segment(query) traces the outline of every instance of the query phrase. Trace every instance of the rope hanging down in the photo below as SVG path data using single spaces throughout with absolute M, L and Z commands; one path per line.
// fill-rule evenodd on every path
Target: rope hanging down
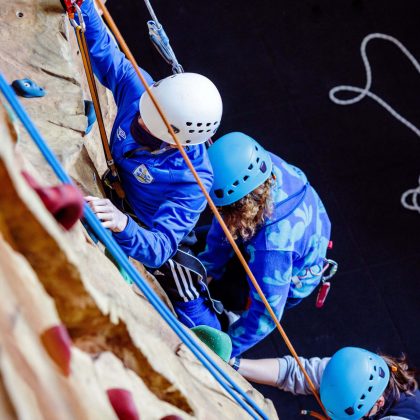
M 371 33 L 364 38 L 360 46 L 360 51 L 366 74 L 366 83 L 364 88 L 346 85 L 337 86 L 329 91 L 329 97 L 331 101 L 338 105 L 346 106 L 359 102 L 367 96 L 374 100 L 392 115 L 396 119 L 409 128 L 416 136 L 420 137 L 420 129 L 401 115 L 397 111 L 381 98 L 370 90 L 372 82 L 372 72 L 366 50 L 368 44 L 371 40 L 378 39 L 390 42 L 397 46 L 413 65 L 418 73 L 420 73 L 420 64 L 407 48 L 396 38 L 386 34 L 378 33 Z M 401 204 L 406 208 L 410 210 L 416 210 L 420 212 L 420 207 L 417 201 L 417 195 L 420 194 L 420 186 L 415 189 L 410 189 L 403 193 L 401 197 Z M 343 91 L 359 93 L 355 97 L 347 99 L 340 99 L 336 96 L 338 92 L 343 92 Z M 406 201 L 411 194 L 412 196 L 412 204 Z
M 179 63 L 171 46 L 168 38 L 162 26 L 158 20 L 149 0 L 144 0 L 147 7 L 152 18 L 153 19 L 147 22 L 149 31 L 149 35 L 152 42 L 158 51 L 167 63 L 171 65 L 173 73 L 182 73 L 184 72 L 183 68 L 180 63 Z
M 127 273 L 155 309 L 170 327 L 191 351 L 195 356 L 207 369 L 221 386 L 252 418 L 268 420 L 267 416 L 256 404 L 213 360 L 197 342 L 184 328 L 151 288 L 134 267 L 128 260 L 125 254 L 115 241 L 109 231 L 102 227 L 101 223 L 86 203 L 84 209 L 84 217 L 91 229 L 119 264 Z M 18 101 L 15 94 L 0 72 L 0 90 L 22 123 L 42 154 L 61 182 L 68 184 L 73 184 L 70 178 L 35 127 L 26 112 Z M 256 412 L 254 413 L 250 407 Z
M 131 63 L 158 112 L 186 163 L 203 193 L 208 203 L 224 232 L 233 249 L 265 306 L 289 350 L 295 359 L 306 380 L 309 385 L 314 396 L 326 415 L 328 415 L 321 401 L 317 391 L 311 379 L 305 369 L 288 337 L 281 325 L 260 287 L 235 241 L 229 231 L 214 203 L 203 184 L 201 180 L 173 129 L 159 105 L 156 99 L 140 71 L 137 63 L 106 7 L 101 0 L 96 0 L 97 4 L 103 13 L 103 15 L 111 31 L 114 35 L 127 58 Z

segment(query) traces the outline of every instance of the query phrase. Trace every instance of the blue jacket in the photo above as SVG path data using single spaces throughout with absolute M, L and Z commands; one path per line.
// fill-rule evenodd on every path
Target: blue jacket
M 272 215 L 250 240 L 243 244 L 249 259 L 249 265 L 260 286 L 279 320 L 281 317 L 288 297 L 301 298 L 308 296 L 320 282 L 321 277 L 320 273 L 323 267 L 330 236 L 330 222 L 322 202 L 313 188 L 308 184 L 307 179 L 302 171 L 272 154 L 273 169 L 276 179 L 273 194 L 274 210 Z M 233 344 L 233 357 L 240 354 L 260 341 L 274 329 L 275 325 L 249 278 L 251 305 L 228 330 Z M 226 265 L 233 253 L 218 222 L 214 219 L 207 237 L 206 249 L 199 257 L 207 269 L 208 275 L 213 277 L 216 281 L 222 277 Z M 292 277 L 298 281 L 292 282 Z
M 149 267 L 159 267 L 176 252 L 178 244 L 193 228 L 206 205 L 206 201 L 192 174 L 178 150 L 168 147 L 152 152 L 141 150 L 134 152 L 128 159 L 127 154 L 139 148 L 140 144 L 134 139 L 130 131 L 131 124 L 139 110 L 139 99 L 145 90 L 131 64 L 120 50 L 95 9 L 92 0 L 85 0 L 81 7 L 86 25 L 86 38 L 95 75 L 103 85 L 112 91 L 118 110 L 111 134 L 110 141 L 113 158 L 116 163 L 127 198 L 136 215 L 147 228 L 140 227 L 130 217 L 125 231 L 112 234 L 126 254 L 140 261 Z M 210 190 L 213 180 L 213 174 L 204 144 L 185 148 L 190 159 L 207 189 Z M 151 76 L 142 70 L 148 84 L 154 83 Z

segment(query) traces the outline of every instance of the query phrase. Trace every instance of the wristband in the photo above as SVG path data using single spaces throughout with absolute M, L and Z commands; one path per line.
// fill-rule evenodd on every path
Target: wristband
M 238 370 L 240 366 L 240 359 L 239 357 L 235 357 L 234 360 L 233 365 L 232 363 L 232 367 L 235 371 L 239 371 Z

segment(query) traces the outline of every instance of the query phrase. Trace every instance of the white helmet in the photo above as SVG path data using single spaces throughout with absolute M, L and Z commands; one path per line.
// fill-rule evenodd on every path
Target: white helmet
M 221 122 L 222 110 L 222 101 L 218 89 L 209 79 L 201 75 L 193 73 L 180 73 L 165 78 L 153 84 L 150 88 L 172 127 L 183 145 L 193 145 L 205 142 L 215 133 Z M 146 91 L 141 97 L 139 106 L 140 110 L 140 115 L 151 134 L 163 141 L 172 144 L 176 144 Z

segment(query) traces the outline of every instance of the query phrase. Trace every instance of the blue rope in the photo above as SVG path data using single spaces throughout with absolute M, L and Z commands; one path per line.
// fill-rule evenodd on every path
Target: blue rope
M 104 228 L 86 203 L 84 209 L 84 215 L 85 219 L 95 234 L 106 247 L 118 263 L 127 273 L 143 293 L 148 300 L 170 327 L 187 346 L 196 357 L 207 369 L 217 381 L 238 404 L 254 419 L 259 419 L 252 411 L 249 406 L 263 419 L 268 420 L 267 416 L 245 392 L 220 368 L 185 330 L 177 320 L 169 309 L 161 302 L 159 298 L 128 260 L 125 254 L 113 238 L 109 231 Z M 60 180 L 64 183 L 73 184 L 70 178 L 64 170 L 60 163 L 41 136 L 24 109 L 17 99 L 15 94 L 6 81 L 0 72 L 0 89 L 41 152 Z M 240 394 L 249 405 L 246 404 L 233 390 Z M 234 389 L 232 390 L 228 385 L 228 384 Z M 223 379 L 228 383 L 227 385 Z

